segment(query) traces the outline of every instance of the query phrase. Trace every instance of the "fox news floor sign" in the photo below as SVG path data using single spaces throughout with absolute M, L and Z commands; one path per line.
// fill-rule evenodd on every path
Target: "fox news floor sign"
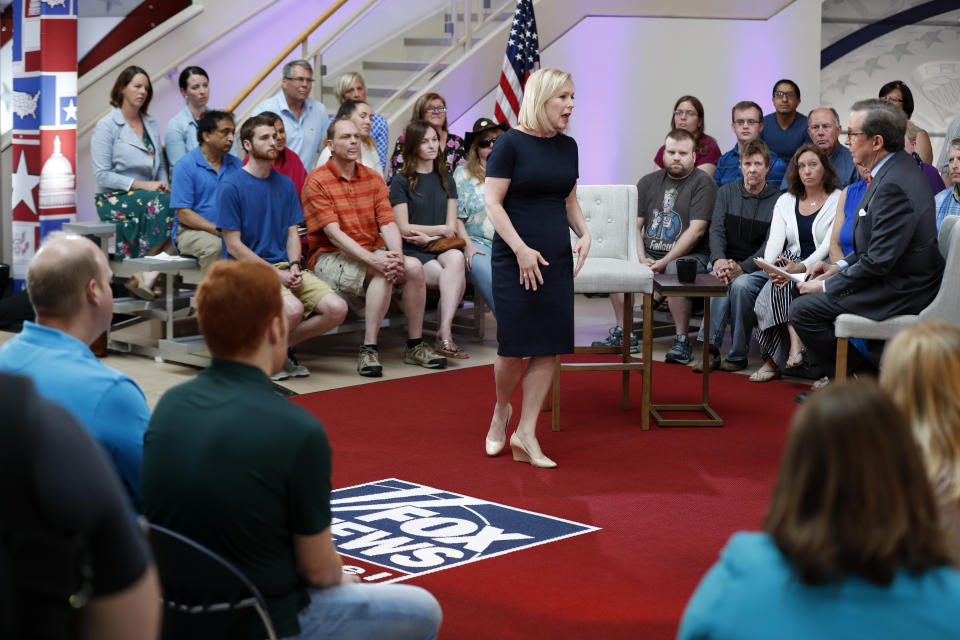
M 364 582 L 389 583 L 509 553 L 595 531 L 599 528 L 397 479 L 391 478 L 332 491 L 331 502 L 333 518 L 331 530 L 338 552 L 353 562 L 345 561 L 344 570 L 358 575 Z

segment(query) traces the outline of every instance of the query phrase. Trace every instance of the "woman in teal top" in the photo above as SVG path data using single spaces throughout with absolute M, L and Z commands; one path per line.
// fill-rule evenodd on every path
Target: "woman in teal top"
M 701 581 L 686 608 L 678 634 L 678 639 L 749 639 L 869 638 L 873 640 L 917 638 L 946 640 L 960 638 L 960 573 L 953 567 L 938 520 L 938 510 L 907 421 L 875 382 L 859 380 L 832 384 L 812 395 L 794 416 L 763 533 L 736 533 L 729 541 L 720 558 Z
M 509 127 L 504 124 L 498 124 L 487 118 L 480 118 L 475 123 L 472 130 L 465 135 L 465 145 L 468 149 L 465 163 L 457 167 L 453 174 L 457 189 L 458 235 L 468 243 L 465 250 L 466 266 L 471 281 L 489 308 L 495 313 L 492 286 L 491 259 L 494 228 L 487 218 L 484 197 L 484 184 L 487 160 L 496 141 Z

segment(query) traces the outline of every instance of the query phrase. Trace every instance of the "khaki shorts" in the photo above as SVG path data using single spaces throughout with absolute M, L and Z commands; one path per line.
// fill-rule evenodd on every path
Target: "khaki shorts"
M 318 303 L 327 295 L 334 292 L 328 284 L 307 270 L 302 272 L 302 286 L 295 291 L 289 289 L 281 285 L 282 295 L 290 295 L 296 297 L 303 305 L 303 314 L 304 320 L 313 314 Z M 289 270 L 289 262 L 280 262 L 273 265 L 276 268 L 282 270 Z
M 331 284 L 334 290 L 341 293 L 345 293 L 361 297 L 365 297 L 365 284 L 368 268 L 365 263 L 341 251 L 319 253 L 313 270 L 319 278 Z M 381 248 L 375 252 L 381 252 L 387 249 Z

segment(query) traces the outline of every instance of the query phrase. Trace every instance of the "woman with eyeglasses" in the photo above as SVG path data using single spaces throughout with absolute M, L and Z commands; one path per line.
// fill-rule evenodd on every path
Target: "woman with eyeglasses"
M 909 120 L 912 116 L 915 105 L 912 93 L 908 86 L 900 80 L 894 80 L 883 85 L 880 89 L 878 96 L 881 99 L 902 109 Z M 932 164 L 933 160 L 932 144 L 928 133 L 922 129 L 918 129 L 916 140 L 916 152 L 924 163 Z
M 695 166 L 705 172 L 712 177 L 716 169 L 717 163 L 722 154 L 715 139 L 704 133 L 704 108 L 699 99 L 691 95 L 684 95 L 677 100 L 674 106 L 670 129 L 683 129 L 689 132 L 694 136 L 696 157 Z M 654 157 L 654 162 L 658 168 L 663 169 L 663 155 L 666 147 L 662 144 Z
M 423 95 L 415 103 L 411 117 L 411 122 L 418 120 L 425 120 L 435 127 L 439 134 L 441 154 L 450 172 L 462 163 L 466 154 L 466 149 L 463 139 L 448 131 L 447 115 L 447 108 L 444 98 L 436 93 L 431 92 Z M 391 157 L 386 180 L 388 186 L 394 175 L 402 171 L 404 162 L 403 153 L 404 135 L 400 134 L 396 143 L 394 151 Z
M 509 127 L 505 123 L 498 124 L 487 118 L 480 118 L 475 123 L 472 130 L 465 135 L 465 145 L 468 150 L 465 163 L 457 167 L 453 175 L 458 194 L 458 218 L 457 223 L 458 233 L 467 243 L 465 249 L 466 267 L 472 282 L 490 309 L 496 314 L 492 288 L 491 258 L 494 227 L 486 215 L 484 188 L 487 160 L 493 150 L 495 142 Z

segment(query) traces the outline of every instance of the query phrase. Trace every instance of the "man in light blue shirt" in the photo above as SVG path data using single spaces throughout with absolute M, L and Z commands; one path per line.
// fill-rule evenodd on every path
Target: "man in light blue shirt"
M 224 111 L 207 110 L 197 123 L 198 136 L 203 139 L 201 144 L 183 156 L 175 173 L 171 188 L 171 199 L 170 206 L 176 210 L 171 236 L 180 254 L 196 257 L 203 274 L 222 254 L 221 236 L 216 224 L 217 220 L 216 200 L 218 188 L 225 177 L 231 173 L 242 169 L 242 162 L 228 152 L 234 142 L 234 123 L 232 115 Z
M 309 170 L 314 164 L 317 154 L 321 151 L 321 147 L 329 122 L 329 116 L 323 104 L 309 97 L 313 84 L 313 75 L 311 66 L 306 60 L 295 60 L 284 65 L 280 92 L 254 108 L 253 115 L 268 111 L 281 115 L 286 132 L 286 147 L 296 153 L 305 167 Z
M 26 322 L 22 333 L 7 341 L 0 349 L 0 370 L 30 377 L 41 395 L 69 411 L 93 436 L 110 456 L 134 504 L 137 500 L 144 434 L 151 415 L 142 390 L 128 376 L 106 366 L 95 357 L 88 346 L 107 329 L 112 319 L 113 301 L 110 283 L 112 275 L 105 257 L 95 244 L 80 236 L 55 233 L 50 236 L 31 261 L 27 275 L 27 286 L 36 315 L 36 323 Z
M 733 106 L 731 127 L 737 139 L 737 144 L 729 151 L 723 154 L 718 161 L 714 175 L 714 179 L 718 187 L 732 182 L 736 182 L 742 179 L 741 164 L 741 151 L 744 145 L 753 140 L 760 139 L 764 126 L 763 112 L 759 105 L 751 101 L 741 101 Z M 769 172 L 766 179 L 767 183 L 778 186 L 786 174 L 787 164 L 783 158 L 776 155 L 771 148 L 770 155 Z

